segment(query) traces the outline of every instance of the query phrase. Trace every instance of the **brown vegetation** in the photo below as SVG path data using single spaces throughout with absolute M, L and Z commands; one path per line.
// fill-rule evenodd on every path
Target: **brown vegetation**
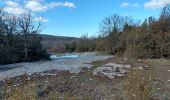
M 160 18 L 157 19 L 153 17 L 148 18 L 141 24 L 135 22 L 131 19 L 126 17 L 123 17 L 117 14 L 115 14 L 105 18 L 101 23 L 100 26 L 100 30 L 101 34 L 97 37 L 95 38 L 91 38 L 83 36 L 79 42 L 80 42 L 77 48 L 79 48 L 78 51 L 88 51 L 92 50 L 101 51 L 105 51 L 105 52 L 119 55 L 131 58 L 142 58 L 140 59 L 149 58 L 156 58 L 169 57 L 170 55 L 170 33 L 169 35 L 170 29 L 170 11 L 170 7 L 168 6 L 167 6 L 162 10 Z
M 152 89 L 152 83 L 153 83 L 151 79 L 150 78 L 143 75 L 144 73 L 139 70 L 138 70 L 131 72 L 128 76 L 128 77 L 125 82 L 125 83 L 124 87 L 123 85 L 125 96 L 126 94 L 127 100 L 151 100 L 152 94 L 153 96 L 152 92 L 153 94 Z

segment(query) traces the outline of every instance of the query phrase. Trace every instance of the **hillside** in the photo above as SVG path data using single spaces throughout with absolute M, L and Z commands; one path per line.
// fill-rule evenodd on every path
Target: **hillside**
M 59 36 L 50 35 L 44 34 L 40 34 L 40 36 L 41 36 L 43 40 L 56 40 L 54 41 L 63 40 L 68 41 L 73 40 L 74 41 L 79 40 L 79 38 L 73 37 Z
M 67 44 L 71 44 L 78 41 L 79 39 L 80 38 L 72 37 L 58 36 L 49 35 L 41 34 L 40 35 L 42 38 L 42 44 L 43 44 L 46 49 L 47 47 L 48 52 L 56 53 L 57 52 L 62 52 L 60 51 L 64 52 L 65 46 Z

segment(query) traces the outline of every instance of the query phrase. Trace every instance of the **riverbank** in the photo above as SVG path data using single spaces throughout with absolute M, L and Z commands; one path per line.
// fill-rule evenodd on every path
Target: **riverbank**
M 68 71 L 61 71 L 55 70 L 47 71 L 30 75 L 23 75 L 19 77 L 11 78 L 7 80 L 3 81 L 1 81 L 0 90 L 1 88 L 0 98 L 13 98 L 13 100 L 33 99 L 39 99 L 37 100 L 44 99 L 57 100 L 69 99 L 73 100 L 78 99 L 83 99 L 92 100 L 90 99 L 98 100 L 105 99 L 122 100 L 126 100 L 126 96 L 124 93 L 123 87 L 126 81 L 126 77 L 120 77 L 112 79 L 111 79 L 107 77 L 95 76 L 93 75 L 93 71 L 97 68 L 108 63 L 127 64 L 131 65 L 132 69 L 142 71 L 144 72 L 144 76 L 148 76 L 152 77 L 152 79 L 151 83 L 154 88 L 153 89 L 154 93 L 153 96 L 154 100 L 169 100 L 170 96 L 170 71 L 169 67 L 170 65 L 169 60 L 163 59 L 152 59 L 154 60 L 149 59 L 141 60 L 142 59 L 136 60 L 126 59 L 119 57 L 113 57 L 115 58 L 110 58 L 105 60 L 95 61 L 92 62 L 93 67 L 89 69 L 87 68 L 82 68 L 82 72 L 75 74 L 76 73 L 71 73 Z

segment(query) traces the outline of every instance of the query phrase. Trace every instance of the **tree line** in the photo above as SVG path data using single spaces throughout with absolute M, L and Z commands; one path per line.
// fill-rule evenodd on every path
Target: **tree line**
M 118 15 L 120 14 L 115 14 L 105 18 L 100 24 L 100 35 L 97 37 L 93 38 L 89 37 L 86 35 L 82 36 L 82 37 L 78 43 L 77 41 L 76 49 L 74 49 L 80 52 L 89 51 L 103 51 L 109 53 L 123 56 L 131 58 L 136 58 L 140 59 L 149 58 L 155 58 L 170 57 L 170 7 L 168 4 L 167 6 L 163 8 L 159 17 L 159 18 L 150 17 L 145 19 L 143 23 L 141 23 L 137 21 L 136 22 L 132 19 L 125 17 Z
M 30 14 L 28 13 L 23 14 L 19 15 L 15 15 L 7 13 L 4 12 L 2 8 L 0 11 L 0 64 L 7 64 L 20 62 L 27 61 L 34 61 L 42 59 L 48 59 L 49 57 L 49 56 L 46 51 L 43 47 L 41 43 L 41 37 L 39 36 L 41 24 L 40 22 L 38 23 L 33 22 L 33 20 Z
M 68 44 L 64 44 L 64 48 L 62 48 L 62 52 L 82 52 L 99 51 L 106 52 L 111 54 L 125 56 L 125 57 L 141 59 L 148 58 L 155 58 L 170 57 L 170 5 L 163 8 L 159 18 L 150 17 L 145 19 L 142 23 L 134 21 L 134 20 L 127 17 L 120 16 L 119 14 L 114 14 L 105 18 L 100 24 L 100 32 L 99 36 L 95 37 L 89 37 L 87 34 L 82 36 L 78 41 Z M 42 59 L 48 59 L 49 55 L 41 42 L 41 37 L 39 34 L 41 31 L 41 23 L 35 23 L 29 13 L 25 14 L 18 15 L 14 15 L 4 12 L 1 8 L 0 13 L 0 64 L 6 64 L 27 61 L 34 61 Z
M 95 41 L 96 43 L 96 38 L 94 37 L 89 37 L 88 34 L 85 34 L 81 36 L 80 39 L 77 40 L 77 41 L 70 44 L 67 43 L 67 45 L 66 43 L 63 49 L 64 52 L 90 52 L 95 51 L 96 44 Z

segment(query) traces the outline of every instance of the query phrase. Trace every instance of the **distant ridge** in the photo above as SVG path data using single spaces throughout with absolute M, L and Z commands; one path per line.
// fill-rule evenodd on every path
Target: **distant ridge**
M 79 40 L 79 38 L 74 37 L 60 36 L 50 35 L 44 34 L 40 34 L 40 36 L 41 36 L 43 40 Z
M 44 34 L 40 34 L 40 35 L 42 39 L 42 44 L 48 51 L 49 52 L 56 53 L 57 52 L 61 52 L 65 50 L 66 43 L 67 44 L 71 44 L 75 42 L 78 42 L 80 38 L 73 37 L 59 36 L 50 35 Z

